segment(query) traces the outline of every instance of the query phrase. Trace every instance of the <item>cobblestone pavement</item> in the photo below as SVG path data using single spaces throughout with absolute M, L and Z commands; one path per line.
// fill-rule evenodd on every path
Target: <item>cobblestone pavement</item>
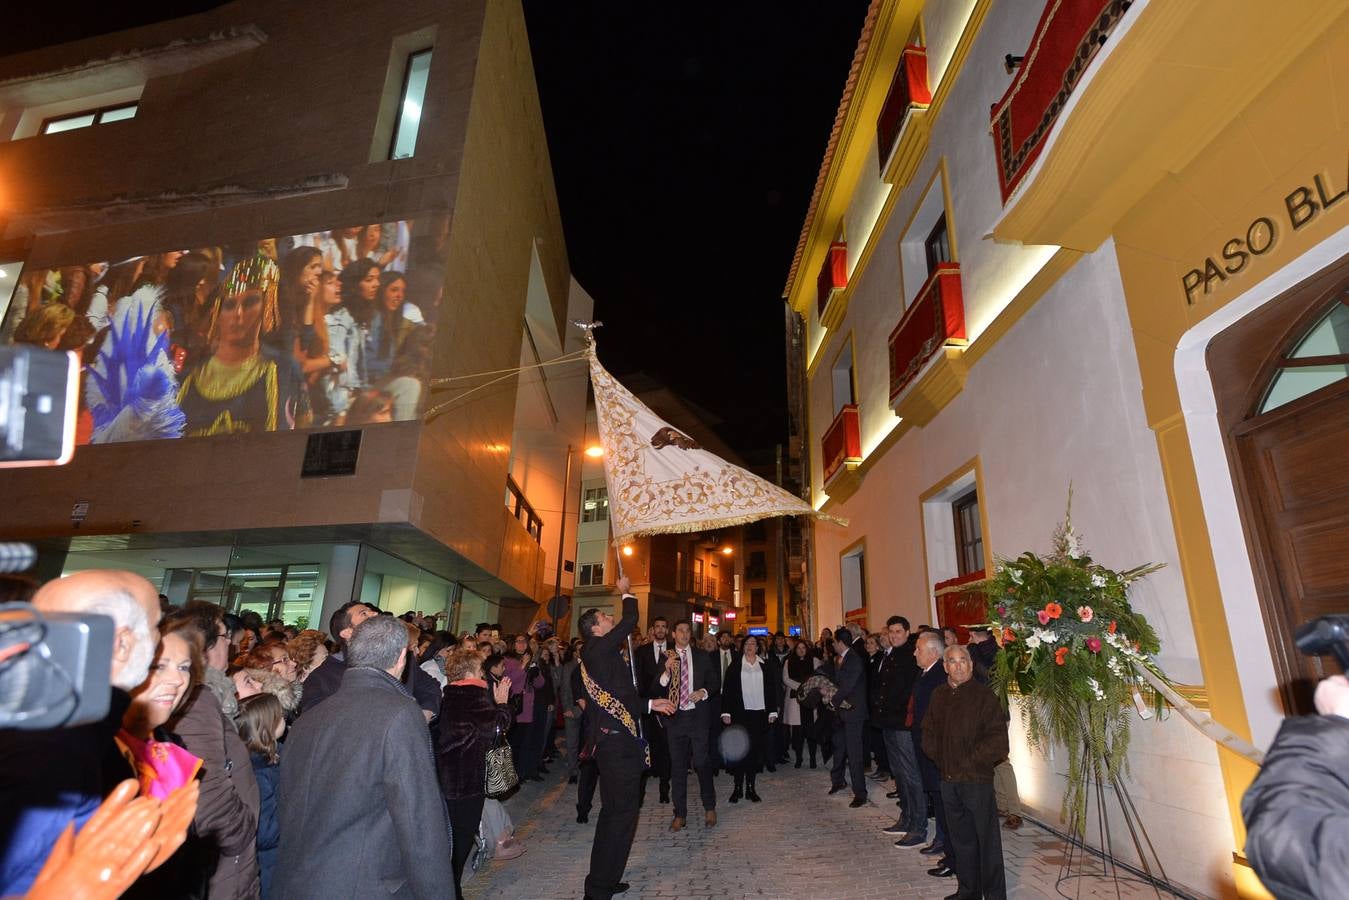
M 956 892 L 955 878 L 937 879 L 925 873 L 934 864 L 915 849 L 900 849 L 880 830 L 894 822 L 897 807 L 883 795 L 894 783 L 880 785 L 868 780 L 871 804 L 858 810 L 849 809 L 850 791 L 828 797 L 828 771 L 779 767 L 778 772 L 760 774 L 757 787 L 764 802 L 728 804 L 732 780 L 724 774 L 717 778 L 719 825 L 705 829 L 694 777 L 690 777 L 689 825 L 681 834 L 670 833 L 671 806 L 656 803 L 657 787 L 650 783 L 625 877 L 632 887 L 623 900 L 730 900 L 736 898 L 887 900 L 894 897 L 943 898 Z M 561 900 L 581 898 L 599 806 L 598 797 L 588 825 L 575 823 L 576 788 L 557 774 L 566 767 L 560 763 L 545 783 L 528 785 L 506 803 L 528 852 L 512 861 L 490 861 L 464 888 L 465 897 L 474 900 Z M 1066 846 L 1059 838 L 1028 821 L 1018 832 L 1002 831 L 1010 897 L 1021 900 L 1058 897 L 1055 886 Z M 1089 898 L 1158 896 L 1140 884 L 1108 882 L 1095 877 L 1064 883 L 1066 896 Z

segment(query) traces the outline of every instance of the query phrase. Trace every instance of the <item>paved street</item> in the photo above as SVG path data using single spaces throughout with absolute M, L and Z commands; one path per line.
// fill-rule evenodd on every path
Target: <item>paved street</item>
M 942 898 L 956 892 L 955 879 L 935 879 L 926 874 L 931 859 L 911 849 L 899 849 L 879 830 L 893 822 L 895 806 L 873 785 L 870 806 L 857 810 L 849 809 L 850 792 L 828 797 L 829 777 L 825 770 L 783 768 L 759 777 L 760 804 L 727 804 L 732 782 L 725 774 L 717 779 L 719 825 L 713 829 L 704 829 L 694 778 L 690 778 L 690 826 L 678 835 L 669 833 L 670 806 L 655 803 L 656 786 L 650 784 L 625 878 L 634 886 L 625 899 L 731 900 L 738 897 L 866 900 L 897 897 Z M 588 825 L 575 823 L 575 787 L 561 782 L 557 766 L 547 782 L 529 785 L 506 804 L 528 851 L 516 860 L 489 863 L 464 890 L 471 900 L 558 900 L 581 897 L 599 801 Z M 1064 843 L 1028 821 L 1019 832 L 1002 831 L 1011 897 L 1026 900 L 1059 896 L 1054 887 L 1063 858 Z M 1096 898 L 1157 896 L 1143 885 L 1123 883 L 1117 896 L 1114 884 L 1094 878 L 1065 883 L 1065 895 Z

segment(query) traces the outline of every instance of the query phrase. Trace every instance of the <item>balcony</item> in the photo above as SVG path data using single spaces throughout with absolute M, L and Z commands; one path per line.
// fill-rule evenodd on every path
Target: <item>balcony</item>
M 965 344 L 965 327 L 960 270 L 958 263 L 942 263 L 937 265 L 889 337 L 890 381 L 890 401 L 894 407 L 904 392 L 928 363 L 946 347 L 959 347 Z
M 835 297 L 842 293 L 847 285 L 847 246 L 845 242 L 833 242 L 827 252 L 817 279 L 817 310 L 821 323 L 827 328 L 834 327 L 842 318 L 842 311 L 839 304 L 832 303 Z
M 828 485 L 839 472 L 846 468 L 854 468 L 862 462 L 859 419 L 859 407 L 855 404 L 846 404 L 839 412 L 822 438 L 822 458 L 825 484 Z
M 910 177 L 925 148 L 927 131 L 926 112 L 933 98 L 927 82 L 927 60 L 925 47 L 910 45 L 903 50 L 900 62 L 877 121 L 878 158 L 882 177 L 891 184 L 902 184 Z
M 1270 153 L 1281 153 L 1304 122 L 1318 122 L 1322 114 L 1312 98 L 1303 106 L 1263 109 L 1268 118 L 1237 119 L 1268 90 L 1290 76 L 1291 63 L 1334 28 L 1344 14 L 1343 0 L 1310 0 L 1276 7 L 1252 0 L 1230 3 L 1129 3 L 1124 0 L 1084 0 L 1074 3 L 1048 3 L 1027 48 L 1037 48 L 992 112 L 993 143 L 1006 208 L 992 230 L 997 241 L 1068 247 L 1093 252 L 1159 183 L 1169 182 L 1198 196 L 1222 192 L 1207 181 L 1188 184 L 1183 173 L 1208 141 L 1241 120 L 1241 133 L 1275 134 Z M 1265 158 L 1265 151 L 1257 139 L 1232 159 L 1228 181 L 1237 186 L 1254 183 L 1240 161 Z

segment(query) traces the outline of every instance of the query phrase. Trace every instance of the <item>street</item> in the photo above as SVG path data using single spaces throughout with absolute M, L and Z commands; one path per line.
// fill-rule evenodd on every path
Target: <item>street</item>
M 956 878 L 938 879 L 925 874 L 935 863 L 915 849 L 900 849 L 880 829 L 894 822 L 893 802 L 884 798 L 885 787 L 869 783 L 872 804 L 860 810 L 849 809 L 850 791 L 828 797 L 828 770 L 781 768 L 775 773 L 762 773 L 757 780 L 763 803 L 727 803 L 732 781 L 725 774 L 717 778 L 719 825 L 707 830 L 696 795 L 696 779 L 690 777 L 689 825 L 682 833 L 670 834 L 671 806 L 656 803 L 656 786 L 649 785 L 625 878 L 633 887 L 624 897 L 634 900 L 705 900 L 753 897 L 799 900 L 867 900 L 898 897 L 943 898 L 956 892 Z M 528 852 L 512 861 L 490 862 L 463 889 L 470 900 L 560 900 L 581 897 L 599 805 L 597 800 L 588 825 L 575 823 L 576 786 L 561 781 L 558 766 L 544 784 L 531 784 L 506 803 Z M 1053 897 L 1065 844 L 1028 820 L 1018 832 L 1001 831 L 1010 897 L 1031 900 Z M 1137 882 L 1114 883 L 1095 878 L 1063 883 L 1064 895 L 1089 898 L 1157 896 Z

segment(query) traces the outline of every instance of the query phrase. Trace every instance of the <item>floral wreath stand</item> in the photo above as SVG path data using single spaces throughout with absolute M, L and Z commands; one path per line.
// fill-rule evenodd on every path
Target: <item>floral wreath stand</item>
M 1023 720 L 1031 746 L 1045 751 L 1057 745 L 1067 749 L 1068 771 L 1061 816 L 1067 824 L 1066 847 L 1055 887 L 1061 897 L 1081 896 L 1085 879 L 1100 878 L 1113 882 L 1117 898 L 1124 882 L 1146 883 L 1159 898 L 1163 892 L 1184 897 L 1170 884 L 1154 844 L 1125 785 L 1131 720 L 1135 712 L 1145 720 L 1162 711 L 1165 697 L 1174 693 L 1155 660 L 1161 645 L 1154 629 L 1129 601 L 1130 585 L 1161 567 L 1148 564 L 1117 572 L 1091 560 L 1071 522 L 1071 488 L 1068 514 L 1053 534 L 1053 550 L 1042 556 L 1028 551 L 1015 559 L 999 559 L 994 572 L 982 583 L 988 625 L 1001 646 L 989 678 L 1006 707 L 1009 694 L 1021 695 Z M 1132 847 L 1139 865 L 1124 864 L 1115 856 L 1116 838 L 1120 818 Z M 1095 828 L 1099 849 L 1087 846 L 1087 833 Z
M 1081 758 L 1087 770 L 1088 803 L 1085 808 L 1070 815 L 1066 834 L 1062 835 L 1067 847 L 1055 883 L 1056 893 L 1065 898 L 1081 897 L 1083 883 L 1090 879 L 1108 880 L 1114 884 L 1116 897 L 1122 897 L 1120 883 L 1138 883 L 1150 886 L 1158 898 L 1164 894 L 1182 896 L 1171 886 L 1158 854 L 1119 771 L 1111 768 L 1105 758 L 1091 753 L 1092 741 L 1084 729 L 1082 740 Z M 1112 793 L 1139 863 L 1137 867 L 1121 863 L 1115 856 L 1110 797 Z M 1086 836 L 1094 823 L 1099 849 L 1087 847 Z M 1075 884 L 1077 889 L 1071 892 L 1066 886 Z

